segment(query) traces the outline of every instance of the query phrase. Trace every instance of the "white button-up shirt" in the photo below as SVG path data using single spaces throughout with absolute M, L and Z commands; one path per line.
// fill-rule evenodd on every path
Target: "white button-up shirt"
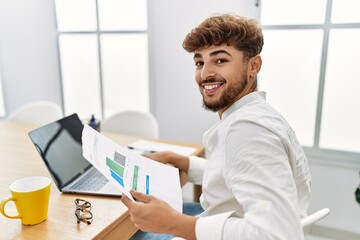
M 283 117 L 266 102 L 265 92 L 254 92 L 241 98 L 223 113 L 221 121 L 216 124 L 205 133 L 203 140 L 206 151 L 206 160 L 198 157 L 190 157 L 189 168 L 189 181 L 202 185 L 203 191 L 200 200 L 202 206 L 205 210 L 196 223 L 196 239 L 239 239 L 243 240 L 280 239 L 285 240 L 304 239 L 303 231 L 300 222 L 300 218 L 306 216 L 310 198 L 310 173 L 307 159 L 293 131 Z

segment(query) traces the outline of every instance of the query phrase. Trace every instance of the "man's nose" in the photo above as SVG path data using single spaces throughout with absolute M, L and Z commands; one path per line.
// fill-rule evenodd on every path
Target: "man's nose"
M 214 69 L 210 66 L 206 64 L 204 64 L 201 71 L 201 75 L 200 75 L 202 80 L 205 80 L 214 76 L 215 76 L 215 74 Z

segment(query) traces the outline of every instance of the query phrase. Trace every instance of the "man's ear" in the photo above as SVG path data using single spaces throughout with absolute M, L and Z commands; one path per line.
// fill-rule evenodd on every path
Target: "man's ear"
M 255 57 L 250 58 L 248 66 L 248 72 L 250 77 L 255 77 L 260 71 L 262 64 L 262 60 L 260 55 L 253 56 Z

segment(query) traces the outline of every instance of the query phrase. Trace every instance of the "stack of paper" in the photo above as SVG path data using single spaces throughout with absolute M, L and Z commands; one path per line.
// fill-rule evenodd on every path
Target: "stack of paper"
M 128 145 L 128 148 L 138 152 L 141 153 L 147 153 L 165 151 L 171 151 L 178 154 L 186 156 L 190 156 L 192 154 L 196 151 L 196 148 L 180 146 L 178 145 L 168 144 L 151 141 L 145 140 L 139 140 L 135 142 Z

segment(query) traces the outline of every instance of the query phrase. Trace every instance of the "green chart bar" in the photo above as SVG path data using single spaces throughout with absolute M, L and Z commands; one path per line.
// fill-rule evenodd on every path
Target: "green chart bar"
M 138 176 L 138 166 L 136 165 L 135 164 L 134 169 L 133 180 L 132 189 L 136 191 L 137 190 Z
M 124 167 L 121 166 L 115 162 L 110 159 L 111 158 L 106 157 L 106 165 L 117 174 L 122 178 L 123 178 L 124 172 Z

